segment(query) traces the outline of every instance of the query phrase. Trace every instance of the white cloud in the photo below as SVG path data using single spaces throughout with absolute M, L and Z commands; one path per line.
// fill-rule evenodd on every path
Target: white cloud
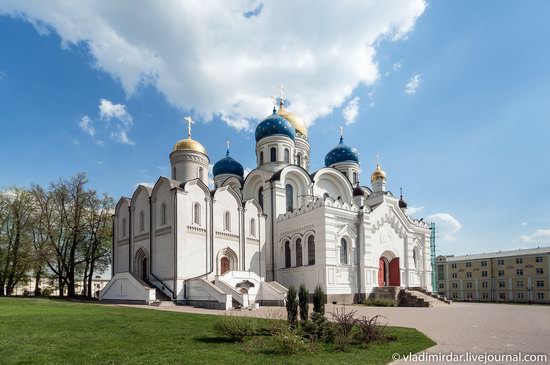
M 245 168 L 244 171 L 244 178 L 248 177 L 247 176 L 252 170 L 251 168 Z
M 529 235 L 523 235 L 519 237 L 519 240 L 523 242 L 530 243 L 550 243 L 550 229 L 537 229 L 533 234 Z
M 413 206 L 409 206 L 406 210 L 407 215 L 412 216 L 413 216 L 419 213 L 424 210 L 424 206 L 418 206 L 420 207 Z
M 240 117 L 237 115 L 227 116 L 229 115 L 222 115 L 221 118 L 225 123 L 239 131 L 247 131 L 252 129 L 251 127 L 251 123 L 248 119 Z
M 134 189 L 135 189 L 141 185 L 151 188 L 155 187 L 154 186 L 154 182 L 139 182 L 134 185 Z
M 116 104 L 106 99 L 100 99 L 99 114 L 102 119 L 108 122 L 115 121 L 114 125 L 110 126 L 112 129 L 109 136 L 114 140 L 124 144 L 133 145 L 136 143 L 128 137 L 128 133 L 133 123 L 133 117 L 128 113 L 126 105 L 120 104 Z
M 458 220 L 450 214 L 446 213 L 435 213 L 425 218 L 425 221 L 432 222 L 436 223 L 436 234 L 444 239 L 448 241 L 452 241 L 456 239 L 456 234 L 461 230 L 462 226 Z
M 263 118 L 270 113 L 275 81 L 286 83 L 291 104 L 289 108 L 310 124 L 317 118 L 328 114 L 342 105 L 359 85 L 372 85 L 379 76 L 375 46 L 381 41 L 404 39 L 426 7 L 426 0 L 352 1 L 348 2 L 284 1 L 260 3 L 256 1 L 162 1 L 142 1 L 138 7 L 132 1 L 101 2 L 52 0 L 47 2 L 36 0 L 5 0 L 0 3 L 0 13 L 27 19 L 39 32 L 49 28 L 61 36 L 62 46 L 85 44 L 92 55 L 95 67 L 108 73 L 120 82 L 128 96 L 132 96 L 143 85 L 151 85 L 160 91 L 171 104 L 183 110 L 193 110 L 199 118 L 208 121 L 215 116 L 226 116 L 233 127 L 243 130 L 248 127 L 244 120 Z
M 527 222 L 523 222 L 519 225 L 523 226 L 527 226 L 529 224 Z
M 401 62 L 397 62 L 393 64 L 392 67 L 393 71 L 397 71 L 397 70 L 401 69 L 402 65 L 402 63 Z
M 412 95 L 415 94 L 422 81 L 420 73 L 412 76 L 408 83 L 406 84 L 405 91 L 408 95 Z
M 344 108 L 342 112 L 345 120 L 346 125 L 352 124 L 355 123 L 359 112 L 359 105 L 360 97 L 356 96 L 348 102 L 348 103 Z
M 96 132 L 95 131 L 92 120 L 86 115 L 84 115 L 81 119 L 78 125 L 79 125 L 80 129 L 87 133 L 88 134 L 92 137 L 95 137 Z

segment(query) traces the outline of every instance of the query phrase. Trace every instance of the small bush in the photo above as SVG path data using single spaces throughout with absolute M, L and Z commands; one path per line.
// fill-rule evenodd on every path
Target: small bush
M 397 306 L 397 301 L 393 299 L 389 298 L 372 298 L 374 299 L 370 299 L 366 300 L 364 304 L 367 306 L 388 307 L 393 307 Z
M 341 333 L 346 337 L 350 335 L 354 325 L 356 321 L 355 315 L 357 311 L 346 312 L 345 306 L 339 311 L 337 308 L 335 313 L 332 313 L 332 317 L 334 321 L 338 327 Z
M 332 343 L 336 335 L 337 331 L 336 325 L 334 323 L 330 322 L 323 316 L 318 313 L 314 312 L 311 316 L 311 321 L 302 322 L 300 330 L 303 337 L 312 341 L 319 341 L 327 343 Z
M 313 301 L 314 306 L 313 307 L 313 312 L 319 313 L 322 316 L 326 315 L 325 314 L 325 295 L 321 285 L 317 285 L 314 292 Z
M 296 290 L 293 286 L 289 286 L 286 298 L 286 302 L 287 318 L 288 324 L 291 329 L 295 329 L 296 327 L 298 315 L 298 305 L 297 294 Z
M 356 324 L 360 331 L 358 335 L 361 342 L 367 344 L 373 341 L 378 340 L 385 339 L 386 337 L 384 334 L 386 325 L 381 325 L 378 320 L 385 317 L 378 315 L 375 316 L 370 318 L 370 319 L 365 316 L 361 318 L 356 320 Z
M 246 336 L 252 336 L 258 334 L 258 328 L 256 319 L 244 317 L 234 316 L 221 316 L 214 324 L 214 330 L 219 334 L 228 337 L 236 342 L 242 342 Z
M 301 336 L 297 334 L 291 330 L 286 330 L 273 337 L 274 345 L 274 352 L 279 354 L 290 355 L 299 352 L 310 351 L 310 343 Z
M 301 284 L 298 291 L 299 306 L 299 310 L 300 318 L 303 321 L 307 321 L 309 317 L 309 308 L 308 299 L 309 293 L 304 284 Z

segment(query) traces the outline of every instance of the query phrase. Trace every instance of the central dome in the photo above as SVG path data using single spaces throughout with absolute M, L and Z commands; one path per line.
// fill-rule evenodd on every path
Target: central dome
M 350 162 L 359 164 L 359 158 L 358 153 L 356 149 L 346 145 L 343 142 L 342 136 L 338 145 L 328 152 L 325 158 L 325 166 L 328 167 L 334 164 L 342 162 Z
M 285 109 L 283 101 L 281 100 L 280 104 L 279 109 L 276 114 L 278 114 L 291 123 L 291 124 L 295 129 L 297 133 L 301 134 L 306 137 L 308 136 L 308 131 L 307 126 L 303 120 L 299 117 Z
M 272 114 L 263 120 L 257 127 L 255 133 L 255 138 L 257 142 L 266 137 L 273 135 L 283 135 L 295 140 L 295 128 L 284 118 L 276 113 L 276 110 L 274 109 Z
M 243 178 L 244 174 L 244 169 L 242 165 L 236 160 L 229 156 L 229 150 L 227 150 L 226 156 L 214 164 L 213 169 L 213 175 L 215 176 L 223 174 L 230 174 L 240 176 L 238 177 Z
M 202 154 L 207 155 L 207 151 L 206 150 L 202 145 L 202 144 L 195 140 L 191 139 L 191 137 L 186 138 L 188 139 L 183 139 L 177 142 L 174 147 L 172 151 L 185 150 L 202 153 Z

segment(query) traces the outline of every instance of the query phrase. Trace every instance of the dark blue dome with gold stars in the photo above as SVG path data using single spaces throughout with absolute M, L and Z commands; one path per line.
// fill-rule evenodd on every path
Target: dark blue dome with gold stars
M 225 157 L 220 160 L 214 164 L 213 169 L 213 175 L 215 176 L 223 174 L 229 174 L 238 175 L 241 179 L 244 175 L 244 169 L 242 165 L 236 160 L 229 156 L 229 149 L 228 149 Z
M 342 162 L 354 162 L 359 164 L 359 158 L 358 153 L 356 149 L 346 145 L 343 142 L 343 137 L 341 137 L 338 145 L 328 152 L 325 158 L 325 166 L 328 167 L 334 164 Z
M 285 119 L 281 116 L 276 113 L 274 108 L 273 114 L 264 119 L 257 127 L 255 133 L 255 138 L 257 142 L 266 137 L 273 135 L 284 135 L 294 140 L 296 132 L 294 127 Z

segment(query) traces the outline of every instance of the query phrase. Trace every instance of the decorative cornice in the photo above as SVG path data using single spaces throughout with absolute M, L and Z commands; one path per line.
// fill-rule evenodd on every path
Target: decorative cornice
M 226 239 L 239 241 L 239 236 L 235 234 L 230 233 L 221 231 L 217 231 L 215 232 L 217 237 Z
M 287 236 L 291 236 L 297 233 L 301 233 L 304 232 L 304 233 L 309 230 L 313 230 L 314 229 L 314 225 L 312 224 L 304 226 L 303 226 L 284 231 L 279 234 L 279 240 L 283 237 Z
M 204 167 L 208 167 L 208 160 L 205 158 L 197 155 L 181 154 L 174 154 L 169 157 L 171 158 L 170 159 L 172 164 L 185 163 L 193 163 L 198 164 Z
M 172 231 L 172 227 L 170 226 L 166 226 L 168 227 L 161 228 L 156 230 L 155 232 L 155 236 L 159 236 L 167 234 L 170 234 Z
M 149 232 L 145 232 L 147 233 L 144 233 L 134 236 L 134 241 L 141 241 L 149 238 Z
M 199 226 L 188 225 L 187 228 L 187 230 L 191 233 L 197 234 L 204 235 L 208 232 L 207 231 L 206 229 Z
M 125 238 L 123 239 L 119 239 L 118 241 L 118 245 L 120 246 L 124 245 L 129 244 L 129 238 Z

